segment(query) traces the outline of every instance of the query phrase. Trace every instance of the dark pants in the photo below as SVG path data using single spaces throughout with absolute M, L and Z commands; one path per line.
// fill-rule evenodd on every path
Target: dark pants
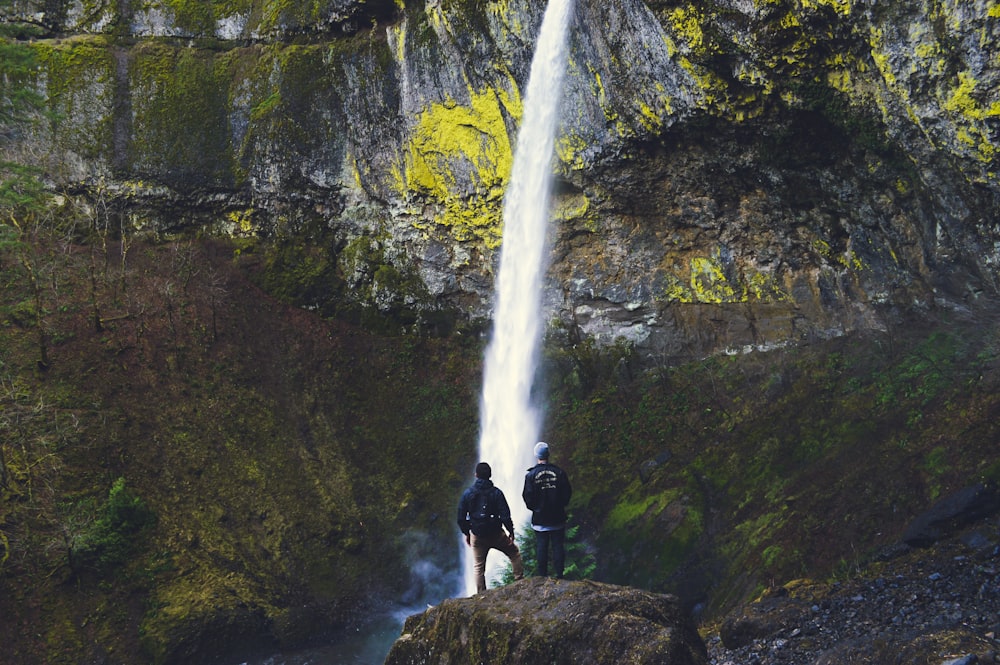
M 537 567 L 536 574 L 540 576 L 547 576 L 549 568 L 549 550 L 551 545 L 552 561 L 555 577 L 559 578 L 563 577 L 565 561 L 565 528 L 551 531 L 535 531 L 536 549 L 536 559 Z

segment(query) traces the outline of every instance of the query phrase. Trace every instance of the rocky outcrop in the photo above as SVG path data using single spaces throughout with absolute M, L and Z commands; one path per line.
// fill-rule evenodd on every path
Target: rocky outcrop
M 918 663 L 998 663 L 998 612 L 1000 608 L 1000 551 L 997 547 L 996 521 L 988 521 L 937 543 L 930 549 L 913 549 L 850 580 L 826 585 L 801 580 L 791 583 L 733 613 L 721 624 L 718 634 L 706 637 L 712 662 L 721 665 L 756 663 L 763 665 L 818 665 Z
M 192 0 L 154 0 L 147 2 L 99 0 L 14 0 L 8 4 L 8 15 L 13 19 L 38 25 L 55 34 L 115 32 L 132 36 L 153 37 L 195 37 L 228 40 L 254 40 L 284 38 L 305 34 L 343 35 L 353 33 L 394 13 L 397 4 L 390 0 L 321 0 L 313 3 L 291 2 L 287 0 L 239 0 L 223 3 Z
M 578 0 L 555 168 L 559 174 L 546 305 L 554 328 L 571 339 L 624 340 L 659 358 L 778 346 L 887 325 L 897 308 L 970 307 L 997 289 L 999 189 L 997 172 L 1000 16 L 991 0 L 954 4 L 917 0 L 889 3 L 853 0 L 681 3 Z M 148 233 L 173 233 L 196 229 L 243 236 L 294 237 L 332 255 L 333 272 L 287 288 L 301 304 L 320 308 L 342 300 L 381 313 L 405 311 L 415 326 L 444 310 L 470 320 L 490 314 L 493 265 L 501 236 L 501 209 L 542 2 L 294 2 L 266 0 L 221 3 L 20 1 L 7 13 L 41 26 L 48 38 L 34 41 L 42 66 L 38 80 L 56 120 L 40 125 L 25 150 L 45 163 L 51 185 Z
M 993 515 L 1000 510 L 1000 493 L 993 485 L 978 483 L 957 491 L 939 500 L 926 511 L 915 518 L 903 533 L 902 540 L 907 545 L 921 547 L 928 546 L 955 533 L 968 525 Z
M 668 665 L 699 665 L 707 662 L 705 647 L 691 618 L 683 612 L 675 598 L 629 588 L 591 582 L 571 582 L 540 578 L 533 578 L 468 598 L 447 600 L 423 613 L 407 619 L 401 636 L 393 646 L 386 661 L 386 665 L 413 665 L 430 662 L 451 664 L 586 665 L 627 663 Z

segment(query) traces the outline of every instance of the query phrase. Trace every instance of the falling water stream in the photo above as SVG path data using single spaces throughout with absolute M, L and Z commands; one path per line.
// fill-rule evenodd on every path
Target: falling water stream
M 479 453 L 494 468 L 493 480 L 507 494 L 516 526 L 525 524 L 529 515 L 520 498 L 523 474 L 532 461 L 532 449 L 540 430 L 540 413 L 530 398 L 541 338 L 541 287 L 544 274 L 554 139 L 557 126 L 558 103 L 567 59 L 567 34 L 572 12 L 572 0 L 550 0 L 544 16 L 532 63 L 510 181 L 504 204 L 504 233 L 496 285 L 496 303 L 491 340 L 486 352 L 482 392 Z M 383 662 L 402 625 L 405 616 L 424 608 L 414 606 L 390 611 L 324 647 L 292 653 L 274 654 L 241 661 L 242 665 L 377 665 Z M 462 539 L 462 579 L 450 587 L 471 595 L 475 590 L 470 552 Z M 486 574 L 492 580 L 503 562 L 494 554 Z M 436 602 L 449 594 L 438 587 L 425 602 Z M 439 570 L 438 583 L 448 585 L 450 576 Z
M 529 514 L 520 498 L 524 473 L 532 461 L 532 449 L 540 431 L 540 415 L 531 395 L 542 331 L 541 298 L 542 282 L 547 264 L 547 235 L 553 152 L 559 105 L 568 52 L 567 35 L 572 13 L 572 0 L 550 0 L 542 23 L 531 68 L 509 186 L 505 195 L 503 240 L 495 288 L 496 299 L 491 340 L 486 352 L 481 402 L 479 457 L 493 467 L 493 482 L 506 493 L 516 527 L 526 523 Z M 465 590 L 470 595 L 475 592 L 471 553 L 462 540 Z M 487 580 L 494 578 L 503 562 L 495 553 L 488 561 Z

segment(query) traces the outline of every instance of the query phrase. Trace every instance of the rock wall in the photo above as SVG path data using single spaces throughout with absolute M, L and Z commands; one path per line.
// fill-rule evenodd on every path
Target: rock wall
M 578 0 L 558 148 L 551 267 L 546 302 L 556 333 L 606 343 L 622 338 L 657 358 L 776 346 L 887 325 L 898 308 L 970 307 L 997 290 L 1000 114 L 1000 6 L 993 0 L 875 2 L 871 0 L 727 0 L 692 2 Z M 45 163 L 51 186 L 152 234 L 204 231 L 262 238 L 293 237 L 325 244 L 335 257 L 341 286 L 302 305 L 345 298 L 373 311 L 409 311 L 411 321 L 446 310 L 471 320 L 489 315 L 493 267 L 502 235 L 501 213 L 534 40 L 545 4 L 519 0 L 294 3 L 287 0 L 60 2 L 16 2 L 8 16 L 41 26 L 39 82 L 55 115 L 22 143 L 34 160 Z

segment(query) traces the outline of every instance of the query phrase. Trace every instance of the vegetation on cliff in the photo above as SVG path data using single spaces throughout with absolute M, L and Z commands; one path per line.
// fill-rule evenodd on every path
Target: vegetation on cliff
M 265 247 L 180 239 L 157 245 L 84 227 L 61 229 L 50 220 L 5 249 L 0 263 L 3 408 L 0 601 L 5 615 L 3 640 L 22 662 L 71 662 L 112 653 L 123 662 L 191 662 L 240 645 L 297 644 L 351 620 L 373 604 L 408 592 L 410 560 L 427 559 L 443 571 L 458 565 L 451 511 L 473 463 L 480 339 L 385 336 L 277 302 L 252 284 L 271 252 Z M 935 497 L 977 479 L 997 479 L 996 424 L 1000 339 L 981 320 L 927 312 L 902 327 L 764 353 L 698 359 L 666 358 L 660 368 L 642 367 L 628 345 L 602 351 L 586 343 L 570 344 L 553 329 L 544 365 L 547 433 L 574 479 L 573 518 L 597 558 L 596 579 L 679 593 L 689 604 L 706 603 L 714 615 L 763 588 L 796 577 L 846 575 Z M 37 294 L 16 252 L 28 252 L 41 277 Z
M 828 577 L 849 574 L 880 549 L 898 541 L 906 522 L 941 495 L 978 482 L 1000 482 L 1000 458 L 996 453 L 1000 339 L 993 324 L 961 315 L 925 312 L 878 333 L 862 334 L 768 352 L 681 361 L 648 371 L 634 371 L 625 348 L 618 363 L 598 362 L 593 349 L 557 350 L 549 355 L 553 378 L 548 439 L 570 447 L 575 486 L 574 516 L 598 542 L 598 579 L 679 593 L 692 605 L 704 604 L 710 615 L 773 584 L 804 576 Z
M 476 346 L 456 340 L 380 337 L 273 301 L 244 277 L 256 260 L 245 246 L 237 263 L 231 244 L 191 241 L 152 245 L 128 236 L 106 236 L 91 227 L 59 228 L 49 219 L 4 248 L 0 263 L 4 297 L 0 307 L 0 382 L 3 402 L 0 449 L 3 640 L 19 662 L 67 662 L 109 657 L 126 662 L 189 662 L 250 644 L 292 644 L 314 638 L 411 589 L 410 563 L 421 558 L 442 569 L 455 568 L 451 513 L 474 455 Z M 36 270 L 38 294 L 16 254 L 29 255 Z

